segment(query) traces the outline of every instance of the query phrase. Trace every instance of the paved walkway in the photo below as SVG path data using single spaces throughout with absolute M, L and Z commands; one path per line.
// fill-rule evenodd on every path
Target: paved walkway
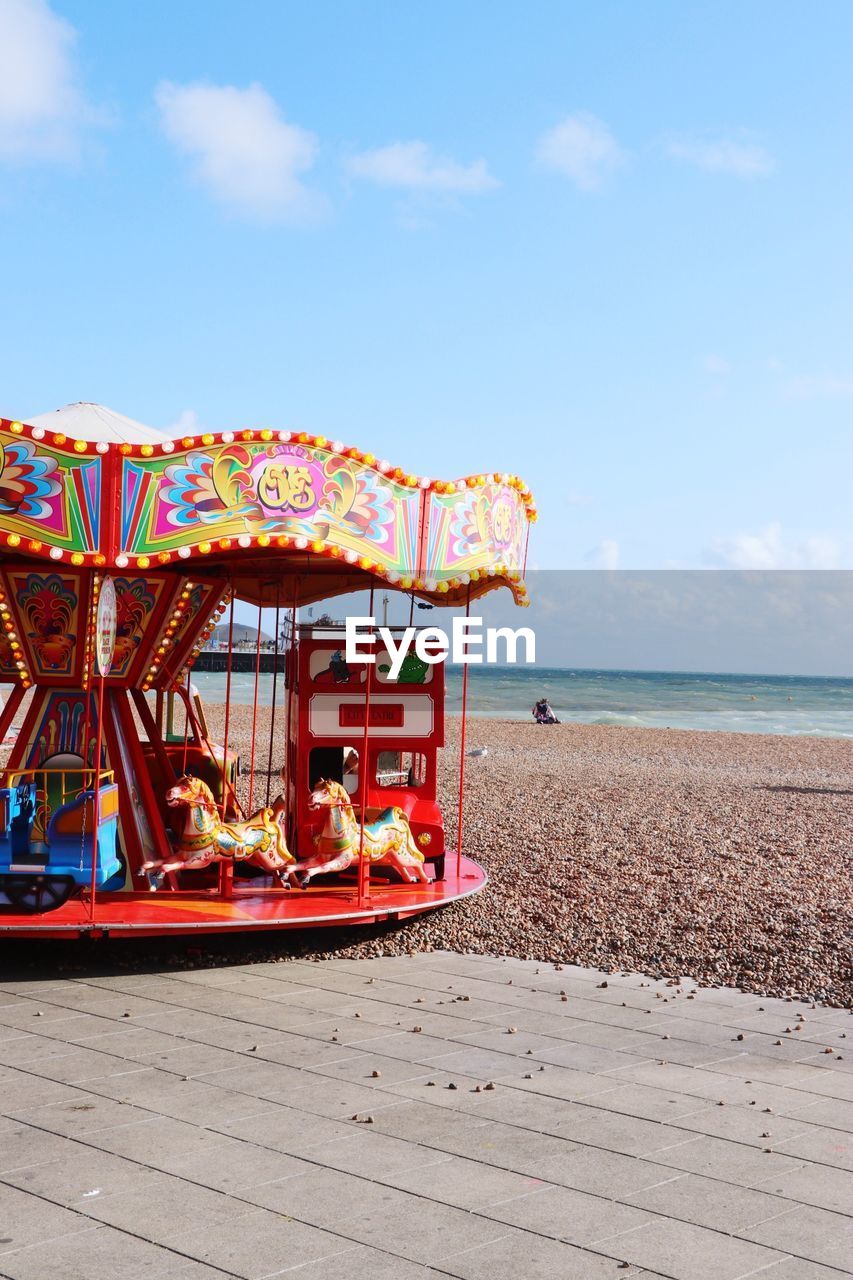
M 434 953 L 405 959 L 305 962 L 0 984 L 0 1274 L 19 1280 L 191 1280 L 289 1275 L 295 1280 L 425 1280 L 442 1276 L 479 1280 L 580 1280 L 636 1275 L 684 1280 L 829 1280 L 853 1273 L 853 1173 L 853 1021 L 847 1012 L 738 994 L 517 961 Z

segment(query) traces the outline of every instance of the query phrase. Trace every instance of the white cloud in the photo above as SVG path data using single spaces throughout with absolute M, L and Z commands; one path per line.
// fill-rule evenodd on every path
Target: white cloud
M 615 570 L 619 567 L 620 550 L 618 542 L 612 539 L 603 539 L 598 545 L 586 554 L 585 559 L 594 569 Z
M 742 532 L 733 536 L 715 539 L 706 557 L 712 564 L 742 570 L 807 569 L 831 569 L 839 567 L 840 548 L 836 539 L 818 534 L 793 543 L 785 540 L 781 522 L 773 521 L 755 533 Z
M 801 375 L 790 379 L 783 388 L 788 398 L 805 400 L 831 398 L 843 398 L 853 396 L 853 377 L 840 375 L 826 374 L 822 375 Z
M 721 139 L 714 141 L 688 140 L 674 140 L 668 144 L 669 155 L 709 172 L 729 175 L 744 179 L 751 179 L 768 176 L 775 169 L 775 161 L 766 149 L 758 145 Z
M 193 157 L 194 175 L 214 198 L 238 213 L 263 220 L 306 216 L 317 203 L 298 178 L 313 165 L 317 150 L 316 136 L 284 120 L 276 102 L 259 83 L 242 89 L 230 85 L 218 86 L 202 82 L 180 85 L 164 82 L 156 88 L 155 96 L 164 132 L 177 148 Z
M 705 356 L 703 361 L 705 370 L 709 373 L 716 376 L 720 376 L 729 372 L 730 368 L 729 362 L 723 357 L 714 353 L 710 353 Z
M 591 506 L 593 500 L 591 495 L 575 491 L 570 491 L 566 497 L 566 501 L 569 506 L 580 508 Z
M 351 174 L 383 186 L 423 191 L 439 191 L 470 194 L 492 189 L 501 184 L 489 173 L 486 162 L 481 159 L 464 166 L 449 158 L 435 154 L 427 143 L 415 140 L 395 143 L 361 153 L 350 158 L 346 165 Z
M 21 162 L 41 159 L 68 160 L 78 155 L 80 128 L 96 119 L 96 114 L 86 102 L 78 84 L 74 50 L 77 34 L 69 23 L 51 10 L 45 0 L 0 0 L 0 158 Z
M 172 436 L 189 435 L 195 435 L 204 429 L 195 410 L 190 408 L 182 411 L 176 420 L 164 428 L 165 432 Z
M 623 152 L 606 124 L 591 114 L 579 112 L 568 117 L 540 137 L 536 150 L 536 158 L 540 165 L 569 177 L 582 190 L 593 190 L 601 186 L 606 176 L 623 162 Z

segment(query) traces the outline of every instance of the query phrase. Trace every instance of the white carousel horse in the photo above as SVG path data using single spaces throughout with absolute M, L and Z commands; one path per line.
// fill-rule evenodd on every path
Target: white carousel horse
M 326 809 L 326 820 L 322 832 L 314 838 L 317 853 L 303 861 L 297 861 L 292 870 L 302 888 L 306 888 L 313 876 L 345 870 L 358 860 L 361 838 L 361 829 L 355 818 L 349 794 L 339 782 L 321 780 L 311 794 L 310 807 Z M 424 857 L 415 844 L 406 815 L 399 807 L 393 807 L 383 811 L 376 820 L 365 825 L 363 855 L 373 865 L 390 865 L 408 882 L 429 882 L 424 867 Z
M 144 864 L 143 870 L 163 874 L 174 871 L 202 869 L 217 861 L 245 861 L 275 875 L 281 883 L 290 879 L 294 869 L 294 859 L 287 848 L 282 827 L 271 808 L 263 808 L 241 823 L 227 823 L 221 820 L 219 807 L 205 781 L 185 774 L 166 794 L 166 803 L 173 808 L 184 806 L 186 810 L 184 826 L 178 837 L 173 860 L 152 861 Z

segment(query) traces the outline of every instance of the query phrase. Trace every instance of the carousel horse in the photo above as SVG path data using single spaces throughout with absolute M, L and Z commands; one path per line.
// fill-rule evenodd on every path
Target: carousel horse
M 339 782 L 321 780 L 311 794 L 310 808 L 327 810 L 325 825 L 321 833 L 313 838 L 317 851 L 314 856 L 296 863 L 292 870 L 302 888 L 307 888 L 312 876 L 345 870 L 358 860 L 362 831 L 356 820 L 349 794 Z M 407 818 L 400 808 L 392 807 L 383 811 L 376 820 L 365 825 L 363 855 L 373 865 L 387 865 L 393 867 L 406 882 L 429 881 L 423 866 L 424 857 L 415 844 Z
M 219 807 L 205 781 L 185 774 L 167 793 L 166 801 L 170 808 L 186 807 L 185 825 L 177 838 L 174 861 L 153 861 L 144 864 L 143 870 L 163 874 L 174 871 L 202 869 L 217 861 L 245 861 L 275 875 L 282 884 L 292 876 L 294 860 L 286 845 L 283 829 L 271 808 L 263 808 L 241 823 L 226 823 L 221 819 Z

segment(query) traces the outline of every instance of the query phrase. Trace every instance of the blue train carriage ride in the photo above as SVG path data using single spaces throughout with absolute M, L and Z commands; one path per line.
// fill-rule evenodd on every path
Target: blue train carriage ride
M 88 777 L 84 786 L 84 770 L 40 768 L 29 770 L 4 770 L 0 776 L 0 891 L 19 911 L 38 913 L 54 909 L 93 884 L 93 859 L 97 833 L 97 853 L 94 877 L 95 888 L 122 888 L 125 880 L 125 866 L 117 851 L 118 789 L 111 770 L 101 770 L 96 813 L 93 780 Z

